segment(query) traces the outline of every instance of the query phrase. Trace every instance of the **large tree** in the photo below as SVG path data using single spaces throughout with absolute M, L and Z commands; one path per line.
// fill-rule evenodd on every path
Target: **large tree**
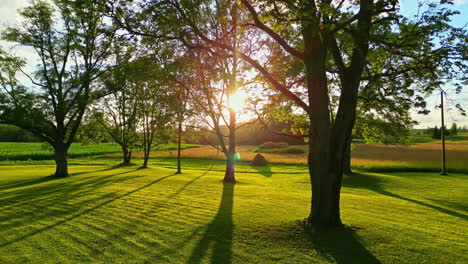
M 2 32 L 2 39 L 33 50 L 39 59 L 39 63 L 33 74 L 27 73 L 25 61 L 4 66 L 4 64 L 18 59 L 11 56 L 2 55 L 2 68 L 8 67 L 7 71 L 2 71 L 2 80 L 9 80 L 2 83 L 2 90 L 0 105 L 0 122 L 15 125 L 31 132 L 50 144 L 54 148 L 56 167 L 55 176 L 62 177 L 68 175 L 67 152 L 75 137 L 87 107 L 94 95 L 93 82 L 105 70 L 104 65 L 115 31 L 112 26 L 105 22 L 102 1 L 86 0 L 79 1 L 63 0 L 53 1 L 32 1 L 30 6 L 21 10 L 20 14 L 23 18 L 23 22 L 20 26 L 8 28 Z M 18 83 L 17 71 L 24 73 L 30 80 L 33 86 L 29 88 Z

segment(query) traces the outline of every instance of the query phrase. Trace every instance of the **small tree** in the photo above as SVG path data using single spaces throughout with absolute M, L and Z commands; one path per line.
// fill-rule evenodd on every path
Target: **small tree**
M 101 120 L 94 115 L 85 115 L 79 129 L 74 142 L 85 144 L 89 144 L 93 143 L 97 144 L 105 142 L 110 142 L 111 140 L 108 134 L 102 126 L 101 124 Z
M 436 125 L 434 129 L 433 128 L 433 133 L 432 138 L 435 139 L 441 139 L 442 133 L 441 135 L 442 131 L 442 128 L 438 128 Z M 444 135 L 447 136 L 451 135 L 449 130 L 445 127 L 444 128 Z
M 457 123 L 453 123 L 450 129 L 450 135 L 458 135 L 458 128 L 456 124 Z
M 237 63 L 220 59 L 208 53 L 201 53 L 193 57 L 195 62 L 194 69 L 194 79 L 190 93 L 191 100 L 193 101 L 198 112 L 198 116 L 208 128 L 208 133 L 214 134 L 216 139 L 214 144 L 209 140 L 206 142 L 224 154 L 226 158 L 226 167 L 223 182 L 235 182 L 236 134 L 236 130 L 240 128 L 236 122 L 236 110 L 231 104 L 231 99 L 238 87 L 235 87 L 237 72 Z
M 181 150 L 182 150 L 181 146 L 183 139 L 183 127 L 184 123 L 189 116 L 193 114 L 189 106 L 188 86 L 184 85 L 188 82 L 183 80 L 181 81 L 177 81 L 177 90 L 176 94 L 178 105 L 176 113 L 177 138 L 176 140 L 177 144 L 177 174 L 182 174 L 181 165 Z
M 172 88 L 174 84 L 171 80 L 174 80 L 173 75 L 173 65 L 169 65 L 169 53 L 158 54 L 151 58 L 140 58 L 134 62 L 135 66 L 134 79 L 135 84 L 138 88 L 137 100 L 138 106 L 138 118 L 139 116 L 138 128 L 141 134 L 141 142 L 144 154 L 144 160 L 142 168 L 147 168 L 151 150 L 156 146 L 167 143 L 169 138 L 170 124 L 175 118 L 178 108 L 176 91 Z
M 138 136 L 136 130 L 137 129 L 139 104 L 138 99 L 139 86 L 134 82 L 135 70 L 135 63 L 130 63 L 131 53 L 116 54 L 115 68 L 102 76 L 101 81 L 109 95 L 105 97 L 95 106 L 94 112 L 94 116 L 105 130 L 122 149 L 123 159 L 123 164 L 131 164 L 131 159 L 132 151 L 138 143 Z

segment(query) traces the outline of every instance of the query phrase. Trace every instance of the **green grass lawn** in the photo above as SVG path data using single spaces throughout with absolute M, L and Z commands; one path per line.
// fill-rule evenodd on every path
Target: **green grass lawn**
M 17 142 L 0 142 L 0 161 L 5 160 L 47 160 L 53 158 L 53 150 L 43 146 L 49 146 L 45 143 Z M 74 158 L 120 152 L 121 150 L 120 145 L 113 143 L 89 144 L 74 143 L 70 146 L 69 153 L 69 157 Z M 172 150 L 176 149 L 176 144 L 167 144 L 155 148 L 155 150 Z M 183 144 L 182 149 L 199 146 L 192 144 Z
M 334 263 L 467 263 L 468 176 L 460 174 L 441 176 L 436 173 L 362 173 L 345 177 L 342 193 L 342 218 L 348 228 L 330 230 L 312 234 L 304 231 L 300 221 L 309 213 L 310 185 L 305 165 L 273 165 L 258 169 L 242 163 L 237 168 L 237 185 L 222 185 L 224 162 L 195 159 L 184 161 L 184 175 L 174 175 L 174 159 L 153 160 L 150 169 L 138 170 L 137 166 L 119 167 L 117 159 L 77 159 L 71 161 L 71 177 L 63 179 L 47 177 L 53 173 L 54 166 L 45 162 L 30 166 L 28 162 L 18 165 L 0 164 L 0 263 Z

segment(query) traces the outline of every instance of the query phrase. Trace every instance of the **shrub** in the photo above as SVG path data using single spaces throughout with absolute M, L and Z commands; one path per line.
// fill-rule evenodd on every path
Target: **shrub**
M 284 148 L 288 147 L 288 143 L 284 142 L 265 142 L 265 143 L 257 147 L 259 149 L 277 149 Z
M 280 149 L 275 150 L 271 153 L 286 154 L 303 154 L 307 152 L 305 148 L 297 146 L 288 146 L 288 147 Z
M 267 149 L 269 148 L 261 148 L 260 146 L 254 149 L 253 148 L 253 152 L 260 153 L 266 153 L 285 154 L 302 154 L 307 153 L 307 149 L 303 147 L 297 146 L 288 146 L 281 148 Z
M 251 161 L 250 165 L 253 166 L 266 166 L 267 164 L 267 162 L 264 156 L 260 154 L 256 154 L 256 155 L 252 161 Z

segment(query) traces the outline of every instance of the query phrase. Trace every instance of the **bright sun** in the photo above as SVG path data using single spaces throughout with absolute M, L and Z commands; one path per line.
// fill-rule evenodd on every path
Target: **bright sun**
M 242 110 L 245 104 L 245 101 L 247 97 L 246 93 L 241 90 L 238 90 L 235 94 L 231 95 L 229 99 L 229 107 L 233 109 L 234 111 L 238 112 Z

